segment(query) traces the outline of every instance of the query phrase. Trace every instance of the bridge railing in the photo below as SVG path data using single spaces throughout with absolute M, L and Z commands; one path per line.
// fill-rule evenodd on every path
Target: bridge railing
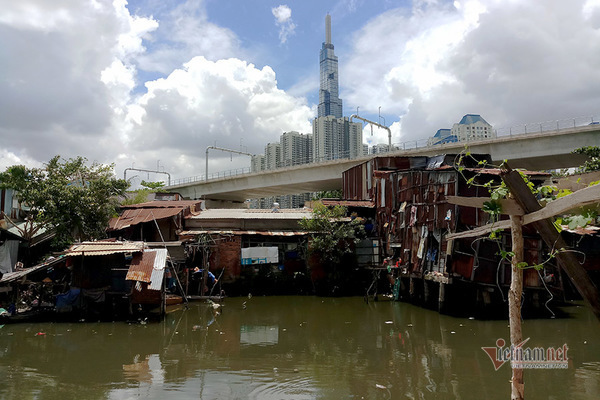
M 563 130 L 576 128 L 582 126 L 600 124 L 600 115 L 594 115 L 592 116 L 583 116 L 558 120 L 521 124 L 508 127 L 503 127 L 495 129 L 496 137 L 501 137 L 532 134 L 547 132 L 557 132 Z M 171 186 L 176 185 L 200 182 L 210 180 L 247 174 L 255 172 L 259 172 L 307 164 L 327 162 L 340 159 L 356 159 L 364 156 L 353 152 L 351 153 L 340 153 L 320 158 L 314 161 L 300 160 L 292 162 L 280 162 L 273 166 L 259 170 L 253 171 L 251 167 L 233 169 L 209 174 L 207 179 L 206 175 L 199 175 L 171 180 Z M 428 139 L 416 139 L 392 144 L 392 151 L 407 150 L 411 150 L 428 147 Z M 382 149 L 375 154 L 383 154 L 389 152 Z
M 497 137 L 548 132 L 557 132 L 563 130 L 576 128 L 578 127 L 600 123 L 600 115 L 595 116 L 583 116 L 565 119 L 523 124 L 500 128 L 495 129 Z

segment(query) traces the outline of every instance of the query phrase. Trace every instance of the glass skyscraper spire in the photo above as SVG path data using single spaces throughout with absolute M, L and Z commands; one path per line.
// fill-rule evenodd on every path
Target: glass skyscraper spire
M 338 118 L 342 118 L 342 101 L 339 97 L 338 70 L 338 59 L 334 52 L 334 46 L 331 42 L 331 16 L 327 15 L 325 20 L 326 24 L 326 39 L 322 46 L 320 53 L 320 85 L 318 111 L 318 117 L 331 116 Z

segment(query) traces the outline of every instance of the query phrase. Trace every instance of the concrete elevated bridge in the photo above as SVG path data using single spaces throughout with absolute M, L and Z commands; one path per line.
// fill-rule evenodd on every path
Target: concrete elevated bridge
M 490 154 L 493 163 L 498 164 L 507 159 L 512 167 L 533 170 L 543 170 L 575 167 L 581 165 L 586 160 L 586 156 L 571 154 L 574 149 L 587 146 L 600 146 L 600 124 L 594 124 L 552 131 L 504 136 L 492 139 L 469 142 L 451 143 L 441 145 L 415 148 L 384 153 L 385 156 L 431 156 L 441 154 L 457 154 L 464 150 L 466 145 L 471 153 Z M 207 180 L 196 180 L 192 178 L 173 183 L 165 189 L 178 192 L 187 198 L 202 198 L 228 202 L 242 202 L 247 199 L 292 194 L 340 189 L 342 185 L 342 172 L 374 156 L 370 155 L 354 159 L 342 159 L 301 165 Z

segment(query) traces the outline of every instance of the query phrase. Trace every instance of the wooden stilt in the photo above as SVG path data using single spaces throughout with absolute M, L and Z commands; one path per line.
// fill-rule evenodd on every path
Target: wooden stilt
M 521 299 L 523 291 L 523 271 L 519 264 L 523 262 L 524 248 L 524 242 L 522 230 L 522 216 L 511 216 L 512 251 L 514 254 L 511 261 L 512 268 L 511 281 L 508 298 L 509 304 L 509 313 L 510 337 L 513 348 L 517 348 L 523 340 L 522 336 L 521 315 Z M 512 367 L 511 393 L 511 400 L 520 400 L 524 399 L 524 392 L 523 369 Z

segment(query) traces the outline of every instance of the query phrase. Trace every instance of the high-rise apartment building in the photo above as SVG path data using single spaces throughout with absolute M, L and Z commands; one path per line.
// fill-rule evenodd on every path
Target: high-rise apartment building
M 279 168 L 281 165 L 281 144 L 277 142 L 272 143 L 268 143 L 265 147 L 265 169 L 269 170 Z
M 283 133 L 280 138 L 282 163 L 282 166 L 289 166 L 310 163 L 312 160 L 312 134 L 304 134 L 294 131 Z
M 331 27 L 331 16 L 327 15 L 325 20 L 326 26 L 326 39 L 322 46 L 320 53 L 320 85 L 318 111 L 318 117 L 328 116 L 332 115 L 338 118 L 342 118 L 342 101 L 339 97 L 338 70 L 338 59 L 334 52 L 334 45 L 332 44 Z
M 362 134 L 362 123 L 350 122 L 347 117 L 339 118 L 332 116 L 326 116 L 313 119 L 313 161 L 317 162 L 321 161 L 345 158 L 354 158 L 363 155 Z
M 496 137 L 493 127 L 478 114 L 465 114 L 460 122 L 454 124 L 451 130 L 451 135 L 455 136 L 459 142 L 466 141 L 487 139 Z
M 258 172 L 264 170 L 265 170 L 265 156 L 263 155 L 253 155 L 251 158 L 251 172 Z

